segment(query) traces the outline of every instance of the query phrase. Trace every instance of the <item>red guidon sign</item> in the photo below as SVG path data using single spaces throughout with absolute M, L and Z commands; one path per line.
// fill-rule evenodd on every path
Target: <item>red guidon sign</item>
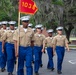
M 19 5 L 19 12 L 29 14 L 35 14 L 36 13 L 38 9 L 35 2 L 32 0 L 20 0 Z

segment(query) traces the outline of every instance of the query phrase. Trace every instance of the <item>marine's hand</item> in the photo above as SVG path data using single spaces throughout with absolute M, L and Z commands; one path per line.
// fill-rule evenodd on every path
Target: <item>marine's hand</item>
M 17 58 L 19 56 L 17 52 L 16 51 L 15 55 Z
M 4 49 L 2 49 L 2 53 L 4 53 Z
M 43 48 L 42 50 L 43 54 L 45 51 Z

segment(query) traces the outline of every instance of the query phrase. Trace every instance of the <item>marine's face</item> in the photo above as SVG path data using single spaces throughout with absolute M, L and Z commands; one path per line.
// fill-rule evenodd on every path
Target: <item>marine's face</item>
M 61 35 L 62 34 L 62 30 L 58 30 L 57 33 Z
M 6 25 L 4 23 L 3 28 L 4 29 L 6 29 Z
M 51 38 L 52 34 L 51 32 L 47 34 L 49 35 L 47 36 L 50 36 Z
M 29 21 L 23 21 L 22 23 L 23 27 L 27 27 L 29 23 Z
M 13 30 L 14 30 L 14 25 L 10 25 L 10 29 Z
M 36 31 L 40 33 L 42 32 L 41 28 L 37 28 Z

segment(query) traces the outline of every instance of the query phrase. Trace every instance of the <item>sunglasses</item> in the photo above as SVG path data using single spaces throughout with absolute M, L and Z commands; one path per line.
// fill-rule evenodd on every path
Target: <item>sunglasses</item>
M 25 22 L 28 23 L 30 21 L 28 20 L 24 21 L 21 22 Z
M 57 30 L 60 31 L 62 31 L 62 29 Z
M 12 26 L 14 26 L 14 24 L 9 25 Z
M 7 24 L 2 24 L 5 25 Z
M 36 29 L 40 29 L 42 28 L 38 28 Z

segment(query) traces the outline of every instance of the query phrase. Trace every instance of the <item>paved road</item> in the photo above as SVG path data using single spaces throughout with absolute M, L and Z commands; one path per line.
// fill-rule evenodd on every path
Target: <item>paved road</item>
M 76 51 L 72 50 L 74 51 L 67 52 L 66 51 L 65 56 L 63 64 L 63 71 L 62 69 L 63 74 L 61 75 L 76 75 Z M 48 71 L 46 65 L 47 67 L 47 61 L 48 59 L 47 54 L 43 54 L 43 65 L 44 65 L 42 69 L 41 67 L 39 71 L 40 75 L 58 75 L 56 71 L 58 70 L 56 69 L 57 63 L 57 58 L 58 57 L 54 56 L 54 62 L 55 68 L 54 72 L 51 72 L 49 69 Z M 1 73 L 0 71 L 0 75 L 7 75 L 7 72 Z M 16 75 L 16 71 L 14 71 L 14 75 Z

